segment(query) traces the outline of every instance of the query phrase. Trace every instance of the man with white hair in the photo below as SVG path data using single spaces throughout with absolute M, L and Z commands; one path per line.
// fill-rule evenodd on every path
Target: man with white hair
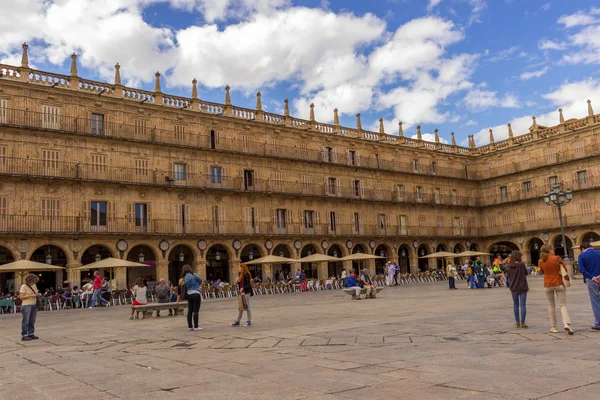
M 396 270 L 395 266 L 393 262 L 388 262 L 386 265 L 387 269 L 388 281 L 388 286 L 392 287 L 394 284 L 394 276 L 396 272 Z
M 158 285 L 154 288 L 158 303 L 171 303 L 171 290 L 169 286 L 166 282 L 164 278 L 160 278 Z M 169 316 L 173 316 L 173 310 L 169 309 Z M 160 310 L 157 310 L 156 317 L 160 317 Z

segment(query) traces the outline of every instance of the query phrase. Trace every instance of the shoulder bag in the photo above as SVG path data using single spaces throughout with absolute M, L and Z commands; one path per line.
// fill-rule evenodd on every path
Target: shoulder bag
M 560 274 L 562 278 L 563 284 L 565 288 L 569 288 L 571 285 L 571 280 L 565 265 L 562 261 L 560 262 L 559 263 L 559 274 Z
M 36 305 L 37 309 L 42 309 L 43 307 L 42 302 L 40 296 L 36 296 Z M 38 293 L 28 284 L 26 284 L 32 292 L 32 293 L 36 295 Z

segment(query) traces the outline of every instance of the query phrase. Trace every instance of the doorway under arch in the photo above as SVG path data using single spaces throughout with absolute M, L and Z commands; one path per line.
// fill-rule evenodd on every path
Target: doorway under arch
M 294 264 L 273 264 L 272 267 L 274 276 L 279 279 L 282 274 L 285 279 L 286 276 L 290 277 L 290 279 L 295 277 L 295 271 Z M 288 246 L 284 244 L 279 244 L 273 249 L 272 254 L 276 256 L 287 258 L 292 258 L 291 256 L 292 252 Z
M 111 251 L 107 247 L 100 245 L 92 245 L 86 249 L 82 255 L 81 260 L 82 267 L 84 266 L 113 256 Z M 93 270 L 80 270 L 80 282 L 81 286 L 82 286 L 91 281 L 93 277 Z M 98 271 L 102 277 L 110 277 L 108 271 Z
M 31 255 L 30 260 L 42 263 L 50 264 L 56 266 L 66 267 L 67 263 L 67 258 L 63 250 L 56 246 L 52 245 L 44 245 L 35 250 Z M 54 289 L 62 287 L 64 272 L 62 271 L 44 271 L 37 273 L 39 280 L 37 284 L 36 284 L 40 292 L 53 287 Z
M 215 281 L 219 279 L 224 282 L 230 282 L 230 278 L 229 265 L 230 257 L 229 253 L 225 247 L 219 244 L 215 244 L 208 249 L 206 257 L 207 281 Z
M 14 273 L 0 273 L 0 293 L 4 293 L 15 292 L 15 288 Z M 0 265 L 6 264 L 15 261 L 13 256 L 10 250 L 4 247 L 0 246 Z
M 454 247 L 452 252 L 455 254 L 458 254 L 463 252 L 464 250 L 465 252 L 465 246 L 461 243 L 457 243 Z M 459 269 L 461 264 L 461 259 L 458 257 L 453 258 L 454 266 L 458 269 Z
M 448 252 L 448 248 L 445 244 L 441 243 L 436 247 L 436 252 Z M 444 269 L 444 259 L 440 258 L 438 258 L 437 260 L 436 258 L 437 265 L 437 269 Z
M 582 243 L 585 242 L 590 243 L 600 241 L 600 235 L 594 232 L 587 232 L 587 233 L 583 235 L 582 242 Z
M 572 260 L 574 260 L 573 244 L 571 240 L 568 236 L 565 236 L 565 239 L 567 250 L 566 254 L 563 248 L 562 241 L 562 236 L 558 234 L 554 240 L 553 245 L 555 249 L 555 255 L 565 259 L 567 258 L 566 255 Z
M 430 254 L 428 247 L 424 244 L 422 244 L 418 247 L 417 251 L 418 261 L 418 265 L 419 271 L 423 272 L 430 269 L 429 264 L 430 260 L 421 258 L 422 257 L 427 255 Z
M 400 271 L 402 273 L 409 273 L 410 271 L 410 249 L 408 245 L 404 244 L 402 244 L 399 248 L 398 252 L 398 256 Z
M 263 257 L 260 247 L 254 244 L 249 244 L 243 248 L 240 257 L 241 263 L 245 263 L 249 261 Z M 252 277 L 259 277 L 261 281 L 267 278 L 263 276 L 264 273 L 262 264 L 252 264 L 247 266 L 248 267 Z
M 151 247 L 144 245 L 137 245 L 130 250 L 127 256 L 127 260 L 130 261 L 142 263 L 147 265 L 147 267 L 131 268 L 127 268 L 127 286 L 134 286 L 138 277 L 142 277 L 145 281 L 148 288 L 153 288 L 156 284 L 156 262 L 157 260 L 156 255 Z
M 318 279 L 318 270 L 317 263 L 301 263 L 301 268 L 305 273 L 307 278 L 312 279 Z M 301 258 L 303 258 L 318 253 L 317 249 L 312 244 L 308 244 L 303 247 L 301 254 Z
M 172 248 L 169 255 L 168 277 L 158 277 L 161 278 L 167 278 L 170 283 L 177 285 L 180 278 L 181 278 L 183 266 L 187 264 L 193 267 L 193 263 L 195 259 L 194 254 L 190 247 L 186 245 L 177 245 Z M 203 279 L 206 277 L 202 277 Z
M 333 261 L 328 263 L 328 276 L 331 277 L 335 276 L 336 277 L 341 276 L 344 267 L 342 261 Z M 327 255 L 338 258 L 341 258 L 343 254 L 341 247 L 335 244 L 334 244 L 329 247 L 327 251 Z
M 387 271 L 385 271 L 385 267 L 390 255 L 388 248 L 384 245 L 379 245 L 375 250 L 375 255 L 384 257 L 386 258 L 381 258 L 375 259 L 375 263 L 376 275 L 382 274 L 385 275 L 387 274 Z
M 537 266 L 540 258 L 540 253 L 542 245 L 543 247 L 544 242 L 540 239 L 536 237 L 531 240 L 529 244 L 529 248 L 531 264 L 535 266 Z

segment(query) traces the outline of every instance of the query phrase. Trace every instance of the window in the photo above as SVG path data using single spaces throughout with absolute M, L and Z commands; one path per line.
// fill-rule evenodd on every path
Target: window
M 213 130 L 210 130 L 210 138 L 209 136 L 210 144 L 210 149 L 216 149 L 219 142 L 219 140 L 218 133 Z
M 380 158 L 379 154 L 375 154 L 375 166 L 376 168 L 380 168 Z
M 258 233 L 258 211 L 256 208 L 252 207 L 246 207 L 245 210 L 245 220 L 246 232 L 249 233 Z
M 588 183 L 588 179 L 587 170 L 582 170 L 584 171 L 578 171 L 577 174 L 577 183 L 581 185 L 582 184 L 586 184 Z
M 277 209 L 276 212 L 276 227 L 279 229 L 286 229 L 287 227 L 287 210 L 285 209 Z
M 451 192 L 451 198 L 452 204 L 456 205 L 458 200 L 457 196 L 457 192 L 456 189 L 452 189 Z
M 559 184 L 557 176 L 551 176 L 548 181 L 549 183 L 549 189 L 552 190 L 554 186 Z
M 416 200 L 418 201 L 422 201 L 423 199 L 423 188 L 421 186 L 417 186 L 416 189 Z
M 304 213 L 303 220 L 304 228 L 310 229 L 314 228 L 314 211 L 312 210 L 305 210 Z
M 434 195 L 436 205 L 441 203 L 441 189 L 437 188 L 434 188 Z
M 511 214 L 507 213 L 506 213 L 502 215 L 502 222 L 504 227 L 509 227 L 511 224 Z
M 352 223 L 353 233 L 356 234 L 361 234 L 362 232 L 363 224 L 362 226 L 363 219 L 363 215 L 362 213 L 358 213 L 354 212 L 356 213 L 352 213 Z
M 532 192 L 532 183 L 531 181 L 527 181 L 522 183 L 522 189 L 523 193 L 527 194 Z
M 353 192 L 353 196 L 359 198 L 363 198 L 365 194 L 364 193 L 364 182 L 361 180 L 354 180 L 353 183 L 352 188 Z
M 147 177 L 148 175 L 148 160 L 140 159 L 135 159 L 135 168 L 136 176 L 140 176 Z
M 42 110 L 42 128 L 47 129 L 59 129 L 60 125 L 59 120 L 59 108 L 54 106 L 43 105 Z
M 581 212 L 581 214 L 587 216 L 592 215 L 592 207 L 590 202 L 584 202 L 580 204 Z
M 175 233 L 187 233 L 189 227 L 190 221 L 190 206 L 185 204 L 175 204 L 174 207 L 175 229 Z
M 578 157 L 582 156 L 584 153 L 584 148 L 585 146 L 583 141 L 578 141 L 573 143 L 574 154 Z
M 534 223 L 536 220 L 536 211 L 534 210 L 526 210 L 526 219 L 527 223 Z
M 100 114 L 96 114 L 92 113 L 91 118 L 91 134 L 93 135 L 104 136 L 104 115 Z
M 8 157 L 8 146 L 2 145 L 0 145 L 0 167 L 6 165 L 8 161 L 7 159 Z
M 244 178 L 244 190 L 253 190 L 254 188 L 254 171 L 252 170 L 244 170 L 243 174 Z
M 42 218 L 40 230 L 45 231 L 50 231 L 54 229 L 60 222 L 61 212 L 61 204 L 59 199 L 41 199 L 41 214 Z
M 107 157 L 106 155 L 98 154 L 92 154 L 91 157 L 91 168 L 93 172 L 106 172 L 107 166 Z
M 251 140 L 249 135 L 242 135 L 241 138 L 241 145 L 242 149 L 247 150 L 250 148 L 250 144 Z
M 185 136 L 185 127 L 181 125 L 174 125 L 174 135 L 175 139 L 179 142 L 181 142 L 184 140 Z
M 90 204 L 90 225 L 93 230 L 99 229 L 106 228 L 107 222 L 107 202 L 93 201 Z
M 407 235 L 408 233 L 408 219 L 407 215 L 399 215 L 399 227 L 400 229 L 399 234 L 402 235 Z
M 378 226 L 380 231 L 385 231 L 387 227 L 387 219 L 385 214 L 379 214 L 378 217 Z
M 547 162 L 550 163 L 556 163 L 557 161 L 556 153 L 556 149 L 552 147 L 550 147 L 546 149 L 546 154 Z
M 412 162 L 412 166 L 413 172 L 418 172 L 419 167 L 419 163 L 417 159 L 413 159 Z
M 327 215 L 328 222 L 327 220 L 329 234 L 335 234 L 337 231 L 337 213 L 333 211 L 329 211 Z
M 0 124 L 2 124 L 7 123 L 8 119 L 8 115 L 7 117 L 8 111 L 7 100 L 5 99 L 0 99 Z
M 283 172 L 273 172 L 273 179 L 272 177 L 273 182 L 273 186 L 276 191 L 284 191 L 284 187 Z
M 347 159 L 347 163 L 350 165 L 356 166 L 360 165 L 360 163 L 358 157 L 358 152 L 353 150 L 348 150 Z
M 42 165 L 44 169 L 58 169 L 59 163 L 59 151 L 53 150 L 44 150 L 46 149 L 42 150 Z
M 213 227 L 216 233 L 224 233 L 225 231 L 225 225 L 226 221 L 225 212 L 225 208 L 222 206 L 213 206 L 212 216 L 213 218 Z
M 453 220 L 453 228 L 454 232 L 453 232 L 455 236 L 461 236 L 464 234 L 463 229 L 463 218 L 461 217 L 454 217 Z
M 501 199 L 507 199 L 508 197 L 508 195 L 507 186 L 501 186 L 500 189 L 500 195 Z
M 432 175 L 433 174 L 437 174 L 437 162 L 433 161 L 431 164 Z
M 326 162 L 330 162 L 335 163 L 337 162 L 337 156 L 336 149 L 331 147 L 323 147 L 322 156 L 322 160 Z
M 312 187 L 312 176 L 310 175 L 302 175 L 302 181 L 303 189 L 306 191 L 310 191 Z
M 303 159 L 307 159 L 308 157 L 308 147 L 306 143 L 301 143 L 299 147 L 300 158 Z
M 222 167 L 218 167 L 214 166 L 210 168 L 210 182 L 214 184 L 221 184 L 222 182 Z
M 337 196 L 341 196 L 341 187 L 340 178 L 328 177 L 326 183 L 326 194 L 329 195 Z
M 397 200 L 399 201 L 403 201 L 404 199 L 404 194 L 405 190 L 404 189 L 404 185 L 400 184 L 397 184 L 396 186 L 396 190 Z
M 0 230 L 2 230 L 6 229 L 7 213 L 8 215 L 7 208 L 7 198 L 5 197 L 0 197 Z
M 418 226 L 421 227 L 426 227 L 427 225 L 427 216 L 423 215 L 419 215 L 418 218 Z
M 136 119 L 134 122 L 134 133 L 136 138 L 145 138 L 147 131 L 147 121 L 145 120 Z
M 491 227 L 496 227 L 497 223 L 496 222 L 497 219 L 495 215 L 489 215 L 487 218 L 488 222 L 488 226 Z
M 135 215 L 135 224 L 136 228 L 147 228 L 148 224 L 148 205 L 143 203 L 135 203 L 134 209 Z
M 270 143 L 273 149 L 276 150 L 277 150 L 277 148 L 281 146 L 281 140 L 279 139 L 274 138 L 270 138 Z
M 174 180 L 177 182 L 181 182 L 186 180 L 186 164 L 180 163 L 175 163 L 174 166 Z

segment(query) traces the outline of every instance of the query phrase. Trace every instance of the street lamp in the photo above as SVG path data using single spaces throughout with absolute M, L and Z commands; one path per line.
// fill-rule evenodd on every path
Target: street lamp
M 251 251 L 250 251 L 248 256 L 249 258 L 249 260 L 253 260 L 254 257 L 254 253 Z
M 52 257 L 49 253 L 45 258 L 45 260 L 46 264 L 51 265 L 52 263 Z
M 145 259 L 145 257 L 142 251 L 141 251 L 138 257 L 138 261 L 141 263 L 143 263 Z
M 551 191 L 544 195 L 544 200 L 547 206 L 551 206 L 556 207 L 559 215 L 559 220 L 560 224 L 561 232 L 562 245 L 564 253 L 564 258 L 569 260 L 568 250 L 566 244 L 563 221 L 562 211 L 562 207 L 570 203 L 573 197 L 571 189 L 568 189 L 563 192 L 559 184 L 554 184 Z
M 380 256 L 384 257 L 384 252 L 382 248 L 380 251 Z
M 101 261 L 101 256 L 98 252 L 94 257 L 94 260 L 97 262 Z
M 180 262 L 184 262 L 185 258 L 185 255 L 182 250 L 182 248 L 180 245 L 180 252 L 178 256 L 178 258 Z
M 333 253 L 333 257 L 337 257 L 338 255 L 337 250 L 334 250 Z
M 216 261 L 220 261 L 221 257 L 221 255 L 219 251 L 217 249 L 216 256 Z
M 307 253 L 309 257 L 310 256 L 312 255 L 312 251 L 310 250 L 309 249 Z
M 401 252 L 401 257 L 406 257 L 406 252 L 403 248 Z
M 284 257 L 284 254 L 282 250 L 281 250 L 279 254 L 280 257 Z

